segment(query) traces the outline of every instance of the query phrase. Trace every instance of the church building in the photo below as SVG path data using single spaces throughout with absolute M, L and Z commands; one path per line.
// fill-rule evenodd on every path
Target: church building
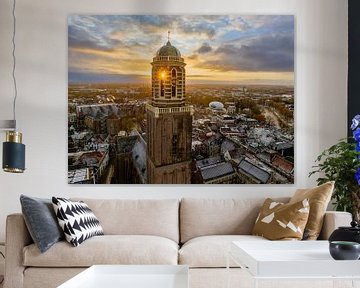
M 185 89 L 185 63 L 178 49 L 171 44 L 168 39 L 167 43 L 158 50 L 152 62 L 152 98 L 150 104 L 146 106 L 147 120 L 147 179 L 149 184 L 188 184 L 191 180 L 191 159 L 192 121 L 193 107 L 185 103 L 186 96 Z

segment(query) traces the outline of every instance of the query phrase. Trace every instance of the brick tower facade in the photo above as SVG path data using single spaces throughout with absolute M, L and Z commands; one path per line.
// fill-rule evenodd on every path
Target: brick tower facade
M 149 184 L 186 184 L 191 182 L 191 151 L 192 129 L 192 121 L 193 107 L 185 105 L 185 63 L 178 49 L 168 42 L 158 50 L 152 62 L 152 99 L 146 110 L 147 116 L 147 175 Z

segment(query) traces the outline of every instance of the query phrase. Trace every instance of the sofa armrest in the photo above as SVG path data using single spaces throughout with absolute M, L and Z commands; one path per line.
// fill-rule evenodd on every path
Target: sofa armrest
M 351 221 L 352 221 L 352 216 L 351 214 L 347 212 L 337 211 L 326 211 L 324 218 L 324 220 L 322 230 L 320 234 L 319 239 L 323 240 L 327 240 L 330 236 L 332 232 L 336 229 L 341 226 L 349 226 Z
M 7 216 L 6 223 L 6 241 L 5 252 L 6 256 L 5 267 L 5 275 L 4 288 L 23 288 L 23 279 L 25 267 L 23 265 L 23 248 L 33 242 L 25 224 L 22 214 L 12 214 Z

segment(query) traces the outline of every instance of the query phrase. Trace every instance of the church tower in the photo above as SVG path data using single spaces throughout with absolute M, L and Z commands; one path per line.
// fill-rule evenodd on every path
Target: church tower
M 190 183 L 191 177 L 191 152 L 192 130 L 192 121 L 193 107 L 185 105 L 185 63 L 178 49 L 172 46 L 168 38 L 167 43 L 158 50 L 152 62 L 152 96 L 151 103 L 147 105 L 147 176 L 149 184 L 183 184 Z

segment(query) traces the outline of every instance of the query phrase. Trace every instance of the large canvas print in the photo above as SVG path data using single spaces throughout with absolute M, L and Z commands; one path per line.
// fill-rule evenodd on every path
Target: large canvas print
M 290 15 L 70 15 L 68 19 L 68 184 L 290 184 L 294 182 L 294 16 Z

